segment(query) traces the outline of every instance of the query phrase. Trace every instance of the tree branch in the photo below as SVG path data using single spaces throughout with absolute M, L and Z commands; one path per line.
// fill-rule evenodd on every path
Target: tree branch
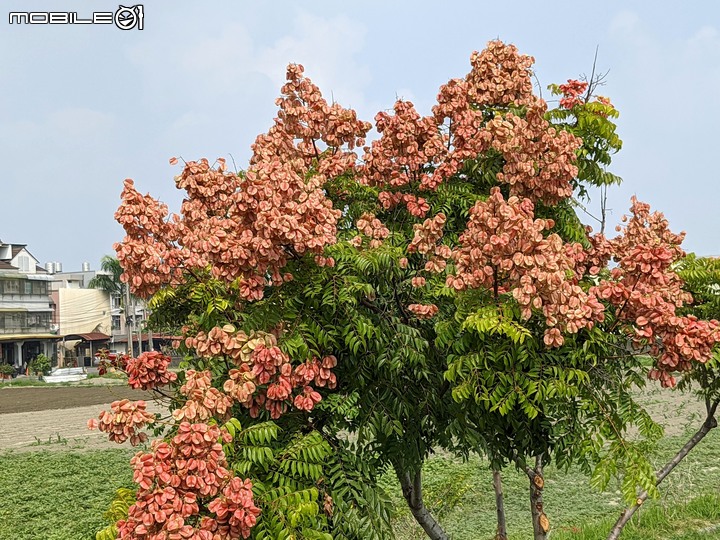
M 716 400 L 713 404 L 706 400 L 707 415 L 701 427 L 667 464 L 656 473 L 656 485 L 660 484 L 688 454 L 712 429 L 716 428 L 718 424 L 715 416 L 720 400 Z M 611 530 L 607 540 L 617 540 L 625 526 L 640 507 L 647 499 L 649 495 L 647 491 L 643 491 L 638 497 L 635 504 L 624 511 Z

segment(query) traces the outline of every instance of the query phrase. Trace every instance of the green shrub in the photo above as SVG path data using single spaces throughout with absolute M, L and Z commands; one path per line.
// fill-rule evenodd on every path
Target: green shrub
M 13 366 L 9 364 L 3 364 L 0 364 L 0 374 L 3 375 L 8 376 L 14 374 L 15 370 Z
M 47 356 L 43 354 L 39 354 L 30 362 L 29 367 L 31 372 L 37 375 L 41 375 L 49 373 L 51 368 L 51 364 L 50 360 Z

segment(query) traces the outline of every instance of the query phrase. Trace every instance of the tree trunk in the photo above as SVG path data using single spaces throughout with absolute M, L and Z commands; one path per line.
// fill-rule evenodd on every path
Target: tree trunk
M 716 401 L 712 403 L 706 401 L 707 416 L 701 427 L 680 450 L 656 475 L 657 478 L 656 485 L 660 484 L 701 440 L 713 429 L 718 425 L 715 415 L 720 401 Z M 625 526 L 648 497 L 648 491 L 643 491 L 638 497 L 635 504 L 624 511 L 611 530 L 607 540 L 617 540 Z
M 449 540 L 448 536 L 425 506 L 423 501 L 421 472 L 418 471 L 412 474 L 397 467 L 396 468 L 396 473 L 402 488 L 403 495 L 415 519 L 431 540 Z
M 504 505 L 504 496 L 502 487 L 501 474 L 499 470 L 493 469 L 493 482 L 495 494 L 497 517 L 497 530 L 495 540 L 508 540 L 507 531 L 506 519 Z
M 549 521 L 544 511 L 542 492 L 544 488 L 544 481 L 542 459 L 542 455 L 536 457 L 535 469 L 527 467 L 526 472 L 530 480 L 530 496 L 532 520 L 534 533 L 534 540 L 546 540 L 550 528 Z

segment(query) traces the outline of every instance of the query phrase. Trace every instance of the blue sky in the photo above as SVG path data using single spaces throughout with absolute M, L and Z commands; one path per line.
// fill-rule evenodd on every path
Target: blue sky
M 5 0 L 0 10 L 0 201 L 0 240 L 26 244 L 39 261 L 61 261 L 67 272 L 89 260 L 93 269 L 124 233 L 113 220 L 124 178 L 133 178 L 139 190 L 150 193 L 177 209 L 182 196 L 172 181 L 179 168 L 169 167 L 168 158 L 231 157 L 244 168 L 254 136 L 270 127 L 275 111 L 274 103 L 288 62 L 300 62 L 326 95 L 357 110 L 362 118 L 370 121 L 378 110 L 390 109 L 397 96 L 413 101 L 422 114 L 429 112 L 440 85 L 469 71 L 469 55 L 497 37 L 536 57 L 535 71 L 547 98 L 546 86 L 590 73 L 597 46 L 599 71 L 609 71 L 602 94 L 609 96 L 620 111 L 619 132 L 625 144 L 612 169 L 626 180 L 608 196 L 613 225 L 627 209 L 633 194 L 665 213 L 674 231 L 687 230 L 685 248 L 703 255 L 720 254 L 717 145 L 720 140 L 720 6 L 713 2 L 680 3 L 668 2 L 448 2 L 226 1 L 204 2 L 147 0 L 144 5 L 144 30 L 121 31 L 113 26 L 9 25 L 10 11 L 76 11 L 81 18 L 95 11 L 114 11 L 119 4 L 104 0 Z

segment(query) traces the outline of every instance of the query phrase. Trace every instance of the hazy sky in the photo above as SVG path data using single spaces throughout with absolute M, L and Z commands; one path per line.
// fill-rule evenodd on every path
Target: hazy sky
M 9 25 L 9 11 L 75 11 L 81 19 L 95 12 L 114 12 L 119 4 L 104 0 L 4 0 L 0 5 L 0 231 L 3 242 L 25 243 L 40 262 L 61 261 L 68 272 L 89 261 L 93 269 L 124 233 L 113 219 L 124 178 L 133 178 L 139 190 L 155 195 L 177 210 L 182 196 L 172 181 L 180 169 L 167 164 L 172 155 L 189 159 L 225 157 L 244 169 L 254 136 L 270 127 L 287 62 L 300 62 L 325 95 L 357 110 L 362 118 L 370 121 L 378 110 L 391 108 L 397 96 L 412 100 L 423 114 L 428 114 L 440 85 L 469 71 L 469 55 L 497 37 L 536 57 L 535 71 L 547 98 L 546 85 L 590 73 L 595 49 L 599 47 L 598 70 L 610 72 L 601 93 L 610 97 L 621 113 L 618 130 L 625 145 L 611 169 L 626 181 L 609 195 L 613 224 L 626 211 L 632 194 L 665 212 L 674 230 L 687 230 L 685 249 L 702 254 L 720 254 L 718 198 L 718 144 L 720 136 L 720 4 L 713 2 L 483 2 L 301 1 L 147 1 L 144 5 L 144 29 L 123 31 L 112 25 Z

